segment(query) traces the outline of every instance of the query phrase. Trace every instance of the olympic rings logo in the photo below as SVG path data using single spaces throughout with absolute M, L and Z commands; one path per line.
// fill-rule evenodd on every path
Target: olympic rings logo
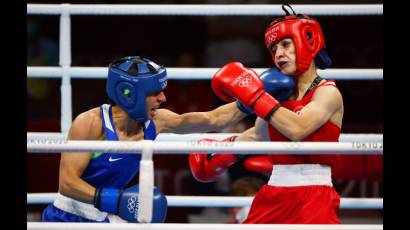
M 238 87 L 246 87 L 250 84 L 251 84 L 253 80 L 252 79 L 248 74 L 243 80 L 242 78 L 242 82 L 241 80 L 238 85 L 240 86 Z
M 271 33 L 273 34 L 268 34 L 266 38 L 267 43 L 270 44 L 274 42 L 272 41 L 275 41 L 277 37 L 277 33 Z
M 135 217 L 138 209 L 139 203 L 137 199 L 137 196 L 133 196 L 129 198 L 127 202 L 128 202 L 127 207 L 127 208 L 130 213 L 134 213 L 135 211 Z
M 266 43 L 270 44 L 274 41 L 275 41 L 278 35 L 277 32 L 279 30 L 279 26 L 276 26 L 274 27 L 267 32 L 266 31 L 265 38 Z

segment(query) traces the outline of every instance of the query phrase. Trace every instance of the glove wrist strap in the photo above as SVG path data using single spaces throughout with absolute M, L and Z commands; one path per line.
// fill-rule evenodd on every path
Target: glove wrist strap
M 120 190 L 116 189 L 108 188 L 100 188 L 102 189 L 97 189 L 95 194 L 94 201 L 94 206 L 100 210 L 106 212 L 114 214 L 118 213 L 120 193 Z
M 261 118 L 265 119 L 265 120 L 270 118 L 274 111 L 275 111 L 280 107 L 280 103 L 273 97 L 269 94 L 265 92 L 258 98 L 253 106 L 253 108 L 256 114 Z

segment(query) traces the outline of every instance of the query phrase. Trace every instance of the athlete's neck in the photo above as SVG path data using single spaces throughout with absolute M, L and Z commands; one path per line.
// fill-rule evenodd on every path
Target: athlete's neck
M 301 99 L 305 93 L 311 85 L 318 75 L 317 74 L 317 69 L 313 61 L 312 62 L 310 66 L 307 71 L 306 71 L 300 76 L 296 78 L 297 82 L 297 96 L 296 94 L 297 99 Z
M 118 106 L 113 106 L 112 109 L 112 115 L 113 121 L 117 130 L 121 132 L 122 132 L 128 136 L 135 134 L 138 134 L 143 128 L 143 124 L 135 120 L 128 116 L 128 114 Z

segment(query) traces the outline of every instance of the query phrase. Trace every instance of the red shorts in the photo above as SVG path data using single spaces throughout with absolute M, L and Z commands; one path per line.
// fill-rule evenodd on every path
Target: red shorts
M 340 202 L 340 197 L 333 187 L 325 185 L 290 186 L 276 186 L 264 185 L 254 198 L 248 215 L 243 223 L 246 224 L 340 224 L 338 213 Z

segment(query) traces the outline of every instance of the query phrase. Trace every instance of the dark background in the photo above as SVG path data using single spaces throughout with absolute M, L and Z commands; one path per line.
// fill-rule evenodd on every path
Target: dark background
M 73 15 L 71 19 L 72 66 L 90 66 L 101 67 L 106 66 L 116 58 L 133 55 L 145 56 L 167 67 L 220 67 L 230 61 L 239 61 L 250 67 L 257 68 L 266 68 L 272 66 L 271 57 L 264 44 L 264 29 L 274 17 L 270 16 L 105 16 L 81 16 Z M 333 68 L 367 68 L 376 69 L 383 68 L 383 16 L 312 16 L 320 22 L 324 33 L 327 50 L 333 60 Z M 368 80 L 346 81 L 338 80 L 337 84 L 343 96 L 345 110 L 342 133 L 383 133 L 383 80 Z M 226 195 L 230 184 L 233 180 L 245 175 L 251 175 L 266 179 L 266 175 L 257 175 L 246 171 L 239 165 L 232 168 L 226 178 L 219 183 L 203 184 L 196 182 L 190 174 L 185 155 L 163 156 L 154 156 L 156 171 L 156 183 L 166 195 Z M 27 132 L 60 132 L 60 79 L 33 79 L 27 78 Z M 59 44 L 59 16 L 27 15 L 27 66 L 58 66 Z M 163 107 L 182 113 L 193 111 L 207 111 L 224 103 L 213 94 L 208 80 L 170 80 L 166 91 L 167 101 Z M 38 155 L 27 155 L 27 192 L 57 192 L 59 158 L 58 154 Z M 105 80 L 72 79 L 73 118 L 82 112 L 105 103 Z M 383 181 L 361 180 L 335 180 L 335 188 L 345 197 L 383 197 Z M 73 4 L 119 4 L 123 3 L 160 4 L 199 4 L 216 3 L 216 1 L 69 1 Z M 201 208 L 170 208 L 166 222 L 189 222 L 189 215 L 204 213 Z M 382 1 L 297 1 L 297 4 L 382 4 Z M 229 132 L 240 132 L 253 125 L 255 117 L 249 117 L 241 123 L 224 131 Z M 271 4 L 292 3 L 292 1 L 218 1 L 218 3 L 247 4 Z M 358 216 L 363 215 L 380 217 L 382 212 L 343 211 L 345 216 Z M 28 205 L 28 213 L 39 212 L 46 206 L 42 205 Z M 28 1 L 28 3 L 60 3 L 60 1 Z

